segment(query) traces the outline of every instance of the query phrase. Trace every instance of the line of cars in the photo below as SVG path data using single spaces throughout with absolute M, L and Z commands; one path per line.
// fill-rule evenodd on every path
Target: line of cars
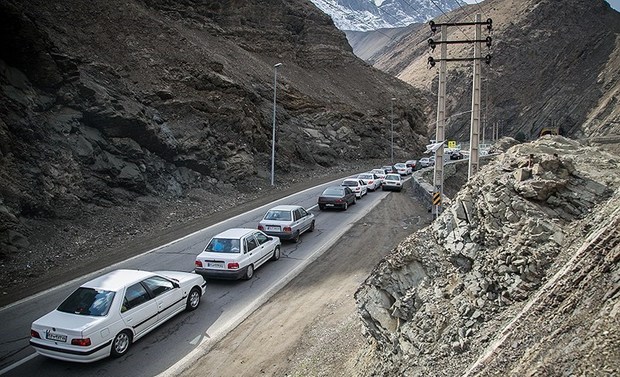
M 126 354 L 133 343 L 182 311 L 191 311 L 197 309 L 206 290 L 205 278 L 242 279 L 250 280 L 254 275 L 255 270 L 267 262 L 280 259 L 282 239 L 298 243 L 302 233 L 315 231 L 315 217 L 311 212 L 298 205 L 279 205 L 268 210 L 259 222 L 257 229 L 243 228 L 229 229 L 212 237 L 202 252 L 196 257 L 193 273 L 174 271 L 149 272 L 140 270 L 115 270 L 82 284 L 55 309 L 32 323 L 30 342 L 38 354 L 52 358 L 83 363 L 96 361 L 109 356 L 120 357 Z M 381 174 L 373 171 L 361 174 L 354 178 L 346 178 L 340 186 L 327 187 L 318 199 L 318 205 L 321 210 L 329 208 L 347 208 L 370 191 L 391 189 L 402 190 L 401 174 L 381 170 Z

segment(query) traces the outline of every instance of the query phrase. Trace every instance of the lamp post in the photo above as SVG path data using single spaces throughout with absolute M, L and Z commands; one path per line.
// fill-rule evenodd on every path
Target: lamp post
M 391 163 L 393 166 L 394 162 L 394 149 L 393 151 L 394 143 L 394 126 L 393 122 L 394 114 L 394 102 L 397 98 L 391 98 Z
M 271 185 L 274 186 L 275 166 L 275 146 L 276 124 L 276 97 L 277 75 L 277 70 L 283 63 L 278 63 L 274 65 L 274 83 L 273 106 L 273 112 L 272 135 L 272 142 L 271 165 Z

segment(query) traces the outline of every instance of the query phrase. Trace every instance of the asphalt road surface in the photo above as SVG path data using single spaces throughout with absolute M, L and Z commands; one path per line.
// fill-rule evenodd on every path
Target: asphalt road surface
M 299 193 L 240 215 L 105 269 L 54 288 L 6 307 L 0 311 L 0 320 L 3 324 L 4 340 L 0 345 L 1 374 L 9 376 L 32 376 L 45 371 L 45 376 L 122 376 L 131 371 L 131 376 L 150 376 L 175 373 L 190 359 L 202 354 L 264 303 L 340 239 L 351 226 L 374 208 L 388 193 L 379 191 L 370 193 L 346 211 L 317 211 L 315 204 L 319 194 L 329 183 Z M 72 291 L 82 283 L 113 269 L 128 268 L 151 270 L 171 270 L 192 271 L 195 257 L 213 235 L 231 227 L 246 227 L 255 228 L 259 220 L 268 208 L 278 204 L 298 204 L 310 209 L 316 215 L 316 227 L 314 232 L 302 235 L 300 244 L 284 243 L 282 249 L 283 254 L 280 260 L 267 263 L 257 270 L 253 279 L 249 281 L 225 281 L 209 280 L 206 293 L 199 309 L 193 312 L 180 314 L 135 343 L 126 356 L 119 359 L 108 358 L 91 364 L 80 364 L 57 361 L 36 355 L 28 343 L 30 325 L 32 321 L 52 310 Z

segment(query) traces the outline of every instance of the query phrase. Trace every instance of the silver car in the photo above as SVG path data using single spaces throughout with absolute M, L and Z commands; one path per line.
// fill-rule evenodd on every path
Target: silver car
M 283 240 L 291 240 L 295 243 L 299 241 L 301 234 L 307 231 L 313 232 L 315 225 L 315 219 L 313 214 L 307 211 L 303 207 L 296 205 L 280 205 L 267 211 L 263 218 L 258 225 L 258 229 L 271 236 L 276 236 Z

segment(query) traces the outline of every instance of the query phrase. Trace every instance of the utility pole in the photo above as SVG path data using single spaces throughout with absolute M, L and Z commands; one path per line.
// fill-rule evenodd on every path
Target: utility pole
M 431 20 L 429 24 L 433 33 L 437 32 L 437 27 L 441 26 L 442 33 L 442 39 L 438 42 L 431 38 L 427 42 L 433 51 L 438 44 L 442 44 L 442 55 L 439 60 L 442 64 L 451 61 L 474 61 L 474 66 L 472 96 L 471 119 L 471 124 L 469 146 L 469 178 L 478 172 L 478 166 L 480 135 L 480 76 L 481 66 L 480 62 L 483 58 L 487 64 L 491 64 L 491 55 L 481 56 L 481 43 L 485 42 L 487 47 L 491 47 L 492 40 L 491 36 L 481 39 L 482 25 L 486 25 L 488 30 L 492 30 L 493 21 L 489 18 L 485 22 L 480 21 L 480 14 L 477 13 L 475 22 L 457 22 L 438 24 Z M 463 40 L 449 41 L 444 38 L 443 35 L 448 33 L 443 31 L 446 26 L 476 26 L 476 35 L 474 40 Z M 474 58 L 448 58 L 444 55 L 443 46 L 450 44 L 462 44 L 465 43 L 474 44 Z M 437 111 L 437 138 L 441 132 L 442 140 L 445 132 L 443 123 L 441 124 L 442 130 L 439 130 L 440 124 L 439 120 L 440 112 L 445 116 L 445 102 L 440 109 L 439 99 Z M 437 178 L 443 180 L 443 166 L 441 166 L 441 174 L 437 174 L 437 162 L 435 165 L 435 187 L 443 187 L 443 182 L 437 182 Z M 430 67 L 434 67 L 437 60 L 432 57 L 428 57 L 428 63 Z M 441 75 L 443 70 L 440 65 L 439 78 L 440 92 L 441 88 L 442 79 Z M 443 157 L 443 146 L 441 152 Z M 433 197 L 437 197 L 434 192 Z M 441 206 L 437 206 L 439 210 Z
M 469 162 L 468 179 L 470 178 L 478 172 L 479 164 L 479 142 L 480 120 L 480 95 L 481 77 L 480 79 L 481 65 L 480 59 L 481 51 L 481 45 L 480 41 L 481 35 L 480 14 L 477 14 L 475 20 L 476 23 L 475 28 L 473 80 L 472 97 L 472 108 L 470 134 L 470 151 Z
M 435 143 L 443 143 L 445 140 L 445 122 L 446 118 L 445 109 L 446 85 L 446 80 L 447 66 L 446 62 L 447 56 L 447 31 L 447 25 L 441 25 L 441 58 L 439 72 L 438 95 L 438 99 L 436 132 Z M 443 181 L 444 159 L 444 146 L 443 144 L 435 151 L 434 178 L 434 192 L 439 194 L 439 200 L 433 200 L 433 210 L 436 219 L 442 211 L 441 201 L 443 197 Z
M 488 65 L 491 60 L 491 54 L 481 58 L 481 42 L 485 42 L 487 46 L 491 46 L 492 40 L 491 36 L 481 39 L 481 25 L 487 25 L 488 30 L 492 30 L 492 20 L 488 19 L 484 22 L 480 21 L 481 17 L 478 13 L 474 22 L 448 23 L 437 24 L 433 21 L 428 22 L 433 33 L 441 26 L 441 41 L 436 41 L 432 38 L 428 40 L 429 45 L 433 51 L 437 45 L 441 44 L 441 51 L 439 75 L 438 101 L 436 135 L 436 143 L 442 143 L 436 151 L 434 173 L 433 211 L 437 217 L 441 211 L 441 204 L 443 197 L 443 181 L 444 161 L 445 123 L 446 115 L 445 111 L 446 83 L 446 61 L 474 61 L 474 67 L 472 97 L 470 144 L 469 178 L 478 171 L 478 156 L 480 125 L 480 77 L 481 67 L 480 60 L 484 59 Z M 447 40 L 447 26 L 476 26 L 475 40 L 459 40 L 451 41 Z M 474 58 L 447 58 L 447 44 L 463 44 L 474 44 Z M 437 60 L 429 56 L 428 61 L 429 67 L 434 67 Z

